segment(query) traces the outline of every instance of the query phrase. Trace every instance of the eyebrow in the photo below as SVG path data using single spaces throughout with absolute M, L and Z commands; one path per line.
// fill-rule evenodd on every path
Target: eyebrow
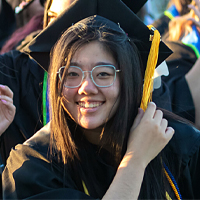
M 114 64 L 106 62 L 99 62 L 95 63 L 94 67 L 100 65 L 112 65 L 116 67 Z M 75 66 L 82 67 L 82 65 L 76 62 L 71 62 L 70 64 L 71 66 Z

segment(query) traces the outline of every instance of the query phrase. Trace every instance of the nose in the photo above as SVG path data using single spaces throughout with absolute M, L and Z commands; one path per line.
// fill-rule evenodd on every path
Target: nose
M 90 73 L 87 73 L 87 75 L 85 74 L 84 78 L 81 85 L 78 90 L 78 94 L 83 94 L 87 95 L 92 94 L 96 94 L 98 93 L 98 89 L 96 85 L 94 84 L 90 75 Z

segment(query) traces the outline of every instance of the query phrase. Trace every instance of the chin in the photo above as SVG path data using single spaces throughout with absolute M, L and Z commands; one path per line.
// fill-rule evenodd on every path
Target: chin
M 89 122 L 80 122 L 79 124 L 82 128 L 87 129 L 91 129 L 89 130 L 94 129 L 101 127 L 102 125 L 103 124 Z

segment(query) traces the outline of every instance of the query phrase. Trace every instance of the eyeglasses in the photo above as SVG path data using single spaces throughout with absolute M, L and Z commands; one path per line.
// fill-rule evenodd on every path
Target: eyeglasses
M 83 71 L 80 67 L 74 66 L 70 66 L 67 71 L 64 78 L 64 86 L 68 88 L 74 88 L 78 87 L 82 84 L 83 80 L 85 77 L 85 73 L 90 73 L 91 80 L 92 80 L 94 84 L 98 87 L 107 87 L 112 86 L 116 78 L 116 73 L 122 71 L 120 70 L 116 70 L 116 68 L 112 65 L 97 65 L 99 66 L 95 66 L 91 71 Z M 60 80 L 62 80 L 64 70 L 65 66 L 64 66 L 60 68 L 58 72 Z

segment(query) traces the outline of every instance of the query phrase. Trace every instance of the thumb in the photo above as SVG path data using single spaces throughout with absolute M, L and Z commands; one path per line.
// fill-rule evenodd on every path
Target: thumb
M 135 129 L 139 124 L 144 114 L 144 111 L 140 108 L 138 108 L 138 113 L 135 119 L 133 124 L 132 129 Z

